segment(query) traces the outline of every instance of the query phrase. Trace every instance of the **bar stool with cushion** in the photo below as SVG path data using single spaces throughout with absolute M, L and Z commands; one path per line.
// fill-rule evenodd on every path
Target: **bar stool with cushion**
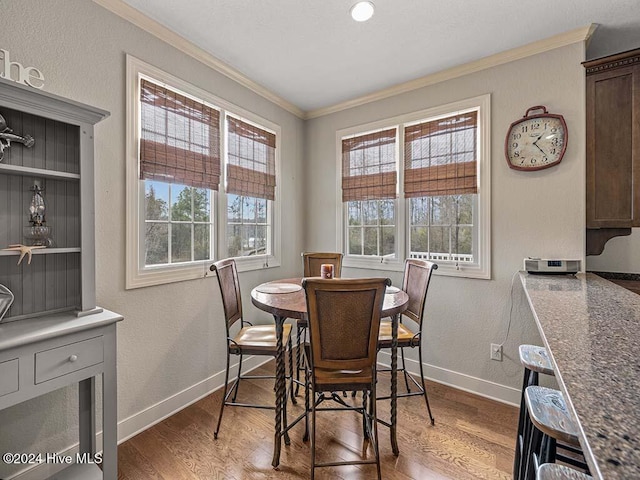
M 524 370 L 523 387 L 522 385 L 521 398 L 514 465 L 514 478 L 520 478 L 521 462 L 525 447 L 524 442 L 525 433 L 530 429 L 530 424 L 525 403 L 525 391 L 527 387 L 539 385 L 539 373 L 554 376 L 554 370 L 545 348 L 538 346 L 524 344 L 519 347 L 519 357 Z
M 540 466 L 537 475 L 536 480 L 593 480 L 592 476 L 586 474 L 565 466 L 557 464 L 546 463 Z
M 586 463 L 569 456 L 556 454 L 556 442 L 560 441 L 574 448 L 579 451 L 580 447 L 578 436 L 579 428 L 575 419 L 566 406 L 565 399 L 560 391 L 540 386 L 529 386 L 525 392 L 525 403 L 532 426 L 531 431 L 525 436 L 526 454 L 523 459 L 524 465 L 524 478 L 528 480 L 535 479 L 540 465 L 544 463 L 554 463 L 558 460 L 575 466 L 584 470 L 588 470 Z
M 425 385 L 422 357 L 422 334 L 425 300 L 433 271 L 437 269 L 437 264 L 426 261 L 414 259 L 406 259 L 405 264 L 402 288 L 409 296 L 409 305 L 403 315 L 417 324 L 417 328 L 415 332 L 402 322 L 402 316 L 398 325 L 398 347 L 401 353 L 402 365 L 398 370 L 403 372 L 407 393 L 397 393 L 397 397 L 402 397 L 420 395 L 424 397 L 432 426 L 435 422 L 430 407 Z M 407 372 L 405 364 L 404 348 L 414 348 L 418 347 L 418 361 L 420 369 L 420 384 Z M 392 340 L 392 325 L 390 321 L 381 322 L 378 344 L 378 349 L 391 348 Z M 411 392 L 410 382 L 419 390 Z M 387 400 L 390 396 L 378 397 L 378 400 Z M 385 425 L 390 426 L 386 422 L 380 421 Z M 381 369 L 378 371 L 390 371 Z
M 306 358 L 309 368 L 307 372 L 307 387 L 305 391 L 305 407 L 307 415 L 311 414 L 311 479 L 314 479 L 315 469 L 319 467 L 366 464 L 376 464 L 377 478 L 381 479 L 376 410 L 376 373 L 377 341 L 386 286 L 392 283 L 386 278 L 334 279 L 308 278 L 302 281 L 306 294 L 310 342 Z M 316 434 L 317 428 L 316 413 L 323 410 L 337 410 L 356 411 L 362 415 L 364 437 L 371 445 L 375 459 L 366 458 L 366 443 L 362 451 L 364 459 L 352 461 L 318 462 L 316 458 Z M 332 392 L 343 390 L 363 391 L 362 406 L 350 406 Z M 337 400 L 339 407 L 319 407 L 326 400 Z M 308 438 L 307 428 L 304 439 Z
M 331 264 L 334 268 L 334 278 L 340 278 L 343 254 L 338 252 L 302 252 L 303 264 L 303 277 L 321 277 L 321 265 L 326 264 Z M 301 346 L 303 343 L 308 323 L 306 319 L 298 319 L 296 323 L 297 332 L 296 359 L 296 385 L 295 394 L 298 394 L 299 387 L 302 383 L 300 380 L 300 372 L 305 370 L 301 362 L 301 356 L 302 352 Z
M 222 297 L 227 341 L 227 351 L 224 390 L 223 400 L 220 407 L 219 417 L 216 429 L 214 433 L 214 439 L 218 436 L 225 406 L 248 407 L 266 409 L 275 409 L 275 405 L 259 405 L 236 402 L 240 381 L 244 379 L 275 379 L 275 375 L 242 375 L 242 361 L 244 355 L 265 355 L 275 357 L 277 353 L 275 325 L 252 325 L 247 321 L 243 319 L 239 280 L 235 262 L 232 258 L 213 263 L 210 269 L 216 273 Z M 231 354 L 239 356 L 238 375 L 230 389 L 228 385 Z M 291 324 L 283 324 L 283 345 L 288 344 L 290 352 L 290 364 L 291 380 L 293 377 L 293 368 L 291 354 Z M 239 320 L 241 329 L 234 336 L 230 333 L 231 329 Z M 228 398 L 233 394 L 232 400 Z M 293 392 L 293 384 L 290 391 Z M 286 412 L 286 400 L 284 406 Z

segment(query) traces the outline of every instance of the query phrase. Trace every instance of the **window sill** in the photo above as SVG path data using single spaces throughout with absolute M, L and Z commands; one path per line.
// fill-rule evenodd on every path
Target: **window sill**
M 133 273 L 132 276 L 127 278 L 126 289 L 132 289 L 172 283 L 208 277 L 212 275 L 209 269 L 214 260 L 208 260 L 195 263 L 168 266 L 150 267 Z M 260 257 L 241 257 L 235 258 L 238 272 L 242 272 L 279 267 L 281 262 L 274 257 L 258 256 Z
M 373 258 L 353 257 L 345 256 L 343 260 L 343 268 L 352 268 L 387 271 L 402 271 L 404 267 L 404 264 L 396 259 L 388 259 L 377 257 Z
M 210 262 L 204 262 L 193 263 L 182 265 L 178 265 L 151 267 L 130 271 L 127 272 L 126 289 L 132 289 L 196 279 L 205 278 Z
M 438 264 L 438 269 L 434 271 L 434 275 L 442 276 L 459 277 L 466 278 L 491 280 L 490 272 L 483 270 L 479 265 L 462 265 L 458 267 L 453 263 L 437 262 L 433 262 Z
M 396 260 L 385 260 L 381 262 L 380 259 L 346 257 L 343 261 L 343 268 L 351 268 L 384 271 L 398 271 L 402 272 L 404 269 L 404 262 L 400 262 Z M 435 275 L 478 279 L 491 279 L 490 273 L 482 270 L 479 266 L 472 265 L 455 267 L 455 263 L 441 262 L 435 261 L 439 268 L 433 272 Z
M 280 267 L 280 260 L 272 256 L 268 256 L 260 255 L 262 256 L 234 257 L 238 272 L 242 272 L 266 269 L 271 268 Z

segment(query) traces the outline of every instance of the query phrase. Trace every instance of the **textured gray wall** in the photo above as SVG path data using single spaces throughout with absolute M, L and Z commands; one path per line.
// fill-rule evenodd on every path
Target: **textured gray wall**
M 125 321 L 118 325 L 119 419 L 126 419 L 200 382 L 224 369 L 224 333 L 221 322 L 222 308 L 215 277 L 161 286 L 125 291 L 125 54 L 129 53 L 224 99 L 279 124 L 282 129 L 282 266 L 261 271 L 240 274 L 248 319 L 259 322 L 270 320 L 250 305 L 249 289 L 265 280 L 300 275 L 304 197 L 302 190 L 302 156 L 303 122 L 277 106 L 148 34 L 90 1 L 84 0 L 26 0 L 2 2 L 0 20 L 0 48 L 10 51 L 11 58 L 25 66 L 35 66 L 44 74 L 46 91 L 108 110 L 112 116 L 96 126 L 96 205 L 97 299 L 99 305 L 124 315 Z M 68 388 L 0 412 L 0 451 L 37 452 L 61 451 L 76 442 L 77 404 L 76 388 Z M 0 464 L 0 479 L 18 470 Z
M 518 344 L 541 341 L 519 284 L 515 285 L 513 323 L 502 363 L 489 360 L 490 344 L 503 342 L 509 317 L 511 279 L 514 272 L 522 268 L 524 256 L 536 256 L 550 258 L 582 258 L 584 254 L 585 200 L 585 120 L 583 59 L 585 47 L 580 43 L 553 50 L 452 80 L 309 121 L 305 130 L 306 191 L 310 198 L 321 199 L 307 205 L 308 216 L 315 220 L 306 224 L 306 247 L 311 250 L 336 243 L 336 130 L 489 93 L 491 97 L 492 280 L 483 280 L 436 276 L 432 280 L 427 301 L 425 362 L 434 367 L 426 372 L 447 376 L 451 371 L 476 378 L 478 390 L 490 388 L 489 382 L 519 388 L 521 373 L 517 353 Z M 535 105 L 546 105 L 550 112 L 563 114 L 569 131 L 568 148 L 561 164 L 550 169 L 533 172 L 519 172 L 508 168 L 504 155 L 504 138 L 510 124 L 524 115 L 526 109 Z M 389 273 L 369 270 L 347 269 L 346 274 L 363 276 Z M 398 284 L 401 274 L 396 274 L 393 282 Z M 472 385 L 476 380 L 466 378 Z
M 511 274 L 521 267 L 524 255 L 582 257 L 584 250 L 584 108 L 583 45 L 573 45 L 304 123 L 287 112 L 87 0 L 26 0 L 3 2 L 0 20 L 0 47 L 11 52 L 12 60 L 40 69 L 46 78 L 44 90 L 111 111 L 111 117 L 96 126 L 96 173 L 97 303 L 126 316 L 118 328 L 119 416 L 121 422 L 224 369 L 224 340 L 217 322 L 222 310 L 216 283 L 212 278 L 125 291 L 125 53 L 131 54 L 282 126 L 283 259 L 281 268 L 241 274 L 245 306 L 250 319 L 266 318 L 248 304 L 249 289 L 262 281 L 300 274 L 299 251 L 332 248 L 335 244 L 335 130 L 486 93 L 492 93 L 492 232 L 493 280 L 435 277 L 430 294 L 425 361 L 435 367 L 511 387 L 519 387 L 520 369 L 516 361 L 516 347 L 522 342 L 540 342 L 519 286 L 515 286 L 513 323 L 503 363 L 488 361 L 489 343 L 503 341 L 509 314 Z M 0 451 L 61 451 L 76 441 L 76 388 L 68 388 L 0 412 Z M 534 173 L 510 171 L 504 160 L 503 143 L 508 124 L 523 115 L 527 107 L 540 104 L 564 115 L 570 132 L 569 147 L 560 166 Z M 636 46 L 634 34 L 612 40 L 606 31 L 597 32 L 588 52 L 590 57 Z M 15 471 L 0 464 L 0 478 Z M 351 270 L 350 275 L 379 273 Z M 397 285 L 400 275 L 392 275 Z
M 640 48 L 640 28 L 636 25 L 629 22 L 629 24 L 615 27 L 615 28 L 604 25 L 599 25 L 592 37 L 591 41 L 588 45 L 586 59 L 594 59 L 633 49 Z M 599 20 L 594 19 L 595 23 Z

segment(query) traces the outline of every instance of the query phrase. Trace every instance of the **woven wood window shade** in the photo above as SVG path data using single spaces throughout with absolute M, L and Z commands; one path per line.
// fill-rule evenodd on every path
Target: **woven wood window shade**
M 465 113 L 406 127 L 404 142 L 405 156 L 404 184 L 405 198 L 418 197 L 477 193 L 477 112 Z
M 397 180 L 396 163 L 396 129 L 394 128 L 342 140 L 342 202 L 381 199 L 396 198 L 396 184 Z
M 227 193 L 260 198 L 275 200 L 276 177 L 275 172 L 275 158 L 276 138 L 274 134 L 230 116 L 227 116 L 228 132 Z
M 142 78 L 141 85 L 141 128 L 140 151 L 140 178 L 215 190 L 218 190 L 221 169 L 220 162 L 220 138 L 219 111 Z

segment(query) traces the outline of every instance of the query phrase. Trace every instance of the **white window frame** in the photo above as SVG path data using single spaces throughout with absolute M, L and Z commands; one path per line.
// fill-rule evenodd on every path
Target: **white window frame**
M 126 60 L 126 207 L 126 289 L 138 288 L 206 277 L 210 275 L 209 266 L 216 259 L 226 258 L 227 197 L 226 190 L 226 111 L 242 120 L 276 134 L 276 183 L 275 200 L 268 202 L 271 218 L 271 254 L 235 258 L 239 272 L 280 266 L 281 252 L 280 154 L 281 144 L 281 127 L 276 124 L 254 114 L 128 54 Z M 212 253 L 215 259 L 156 266 L 144 266 L 144 181 L 139 179 L 139 143 L 140 121 L 139 80 L 141 76 L 177 89 L 205 102 L 220 111 L 221 159 L 221 180 L 219 191 L 211 191 Z
M 477 169 L 478 192 L 473 211 L 474 229 L 474 238 L 473 251 L 477 253 L 477 262 L 466 264 L 449 261 L 437 261 L 439 269 L 434 272 L 439 275 L 484 279 L 491 279 L 491 131 L 490 114 L 491 98 L 490 93 L 467 99 L 362 125 L 341 129 L 336 132 L 337 190 L 337 246 L 344 252 L 343 267 L 396 271 L 402 271 L 404 267 L 404 260 L 410 253 L 410 239 L 409 234 L 410 222 L 409 199 L 404 198 L 404 177 L 403 158 L 404 126 L 440 116 L 446 116 L 467 110 L 478 109 L 478 156 Z M 347 211 L 346 204 L 342 202 L 342 139 L 386 128 L 397 128 L 396 153 L 397 176 L 398 180 L 397 187 L 398 197 L 395 201 L 396 229 L 396 257 L 392 259 L 377 257 L 348 255 L 348 246 Z

